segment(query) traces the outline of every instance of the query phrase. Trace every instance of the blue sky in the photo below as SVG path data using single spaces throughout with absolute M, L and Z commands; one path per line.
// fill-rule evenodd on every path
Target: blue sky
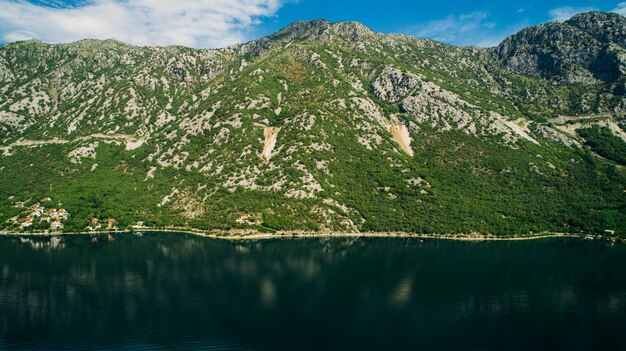
M 626 14 L 626 1 L 586 1 L 576 0 L 562 1 L 511 1 L 493 0 L 471 1 L 451 1 L 447 0 L 431 1 L 389 0 L 382 1 L 334 0 L 301 0 L 297 2 L 285 4 L 278 13 L 278 17 L 267 20 L 261 28 L 268 33 L 272 32 L 288 23 L 298 19 L 308 19 L 323 18 L 333 21 L 358 21 L 378 32 L 408 34 L 431 38 L 457 45 L 495 45 L 507 36 L 527 26 L 543 23 L 553 20 L 565 20 L 576 13 L 592 10 L 607 11 L 622 10 L 622 14 Z
M 135 45 L 165 45 L 176 44 L 201 48 L 220 47 L 257 38 L 275 32 L 294 21 L 324 18 L 333 21 L 358 21 L 378 32 L 410 34 L 458 45 L 494 46 L 509 35 L 524 27 L 554 20 L 564 21 L 576 13 L 593 10 L 617 12 L 626 16 L 626 0 L 609 0 L 587 1 L 583 0 L 529 1 L 500 0 L 460 1 L 443 0 L 426 2 L 405 0 L 367 1 L 349 0 L 29 0 L 0 0 L 0 43 L 33 38 L 55 43 L 90 38 L 102 39 L 113 38 Z

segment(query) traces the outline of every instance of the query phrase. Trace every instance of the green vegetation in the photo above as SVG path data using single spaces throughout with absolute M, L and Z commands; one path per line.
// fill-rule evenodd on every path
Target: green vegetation
M 626 165 L 626 143 L 620 138 L 612 133 L 610 129 L 606 127 L 602 127 L 595 125 L 588 128 L 582 128 L 577 130 L 578 134 L 585 139 L 585 144 L 589 146 L 593 151 L 606 158 L 622 165 Z
M 624 168 L 624 142 L 607 130 L 593 126 L 578 131 L 588 147 L 600 156 L 537 132 L 544 127 L 560 135 L 556 127 L 560 117 L 620 110 L 621 100 L 609 94 L 610 84 L 562 84 L 511 73 L 485 51 L 474 48 L 461 48 L 405 37 L 380 37 L 366 32 L 358 41 L 338 34 L 300 39 L 284 34 L 269 41 L 249 44 L 236 50 L 200 51 L 183 48 L 136 48 L 112 41 L 87 41 L 55 46 L 33 41 L 6 45 L 0 48 L 0 75 L 5 67 L 11 78 L 0 80 L 0 138 L 2 147 L 23 140 L 49 141 L 56 138 L 64 141 L 36 146 L 12 146 L 0 156 L 0 226 L 14 230 L 16 226 L 5 221 L 24 211 L 12 205 L 27 199 L 31 205 L 47 194 L 54 199 L 50 206 L 67 208 L 69 214 L 64 231 L 84 231 L 90 218 L 115 218 L 121 230 L 141 220 L 147 226 L 181 226 L 208 229 L 405 231 L 419 233 L 483 233 L 516 235 L 548 231 L 601 233 L 609 229 L 626 236 L 623 186 L 626 182 Z M 420 81 L 396 100 L 384 101 L 374 93 L 373 84 L 387 66 L 409 74 Z M 503 116 L 504 121 L 523 120 L 539 146 L 503 128 L 495 129 L 491 114 Z M 387 128 L 392 122 L 409 125 L 413 158 L 402 152 Z M 281 127 L 270 161 L 261 158 L 265 127 Z M 254 214 L 262 223 L 236 223 L 240 213 Z M 400 108 L 406 97 L 417 98 L 416 112 Z M 145 141 L 140 147 L 126 147 L 130 140 Z M 31 230 L 46 228 L 47 223 L 35 223 Z

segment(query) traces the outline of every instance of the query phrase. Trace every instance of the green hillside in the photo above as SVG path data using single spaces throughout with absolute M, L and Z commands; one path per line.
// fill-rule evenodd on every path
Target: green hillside
M 15 215 L 28 216 L 27 208 L 15 208 L 16 201 L 31 206 L 49 195 L 53 201 L 42 203 L 47 209 L 64 207 L 70 214 L 63 222 L 65 231 L 85 231 L 90 219 L 116 219 L 116 228 L 127 228 L 140 221 L 149 226 L 182 226 L 203 229 L 230 229 L 342 231 L 400 231 L 420 233 L 484 233 L 510 235 L 545 231 L 602 233 L 609 229 L 626 236 L 624 149 L 626 145 L 626 90 L 622 93 L 626 69 L 616 75 L 594 75 L 593 66 L 559 51 L 563 65 L 578 65 L 549 75 L 525 70 L 516 57 L 524 58 L 558 49 L 515 36 L 493 49 L 455 47 L 413 37 L 377 34 L 357 23 L 332 23 L 321 20 L 295 23 L 276 34 L 253 42 L 218 50 L 197 50 L 179 47 L 132 47 L 119 42 L 86 40 L 69 44 L 52 45 L 30 40 L 0 46 L 0 221 L 5 229 L 20 230 L 20 223 L 6 222 Z M 589 36 L 589 52 L 608 45 L 621 55 L 626 48 Z M 43 214 L 22 230 L 49 228 Z M 602 26 L 604 16 L 587 13 Z M 575 31 L 574 21 L 559 30 Z M 625 18 L 609 18 L 618 27 Z M 531 38 L 540 42 L 543 30 Z M 236 222 L 244 212 L 250 219 Z

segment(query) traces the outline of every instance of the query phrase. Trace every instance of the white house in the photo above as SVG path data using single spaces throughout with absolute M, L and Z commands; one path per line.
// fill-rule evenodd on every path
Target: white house
M 26 228 L 32 226 L 32 218 L 28 217 L 21 219 L 21 228 Z
M 115 219 L 113 218 L 108 218 L 107 221 L 107 227 L 108 229 L 112 229 L 116 228 L 116 223 L 117 223 Z
M 237 223 L 242 224 L 246 223 L 251 217 L 251 215 L 249 214 L 241 214 L 239 218 L 237 219 L 236 220 Z
M 51 230 L 58 230 L 63 228 L 63 224 L 59 219 L 52 221 L 50 227 Z
M 136 229 L 139 229 L 146 228 L 145 223 L 143 221 L 139 221 L 137 222 L 132 226 Z
M 69 214 L 64 208 L 60 208 L 57 212 L 57 216 L 62 219 L 67 219 L 67 218 Z

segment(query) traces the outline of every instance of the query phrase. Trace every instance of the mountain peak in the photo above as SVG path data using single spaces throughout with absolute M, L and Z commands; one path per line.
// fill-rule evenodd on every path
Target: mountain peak
M 619 20 L 623 21 L 626 20 L 626 17 L 623 16 L 617 13 L 592 11 L 590 12 L 586 12 L 574 15 L 573 17 L 566 21 L 567 23 L 593 20 L 600 21 L 606 21 Z
M 224 50 L 231 51 L 246 55 L 257 56 L 268 49 L 285 45 L 292 41 L 305 41 L 309 40 L 329 42 L 336 40 L 361 41 L 374 34 L 372 31 L 362 24 L 357 22 L 339 22 L 335 23 L 324 19 L 317 19 L 308 21 L 296 21 L 274 34 L 243 44 L 238 44 Z
M 564 22 L 552 22 L 532 27 L 526 28 L 504 40 L 497 48 L 498 55 L 508 67 L 520 73 L 536 77 L 547 78 L 569 83 L 578 82 L 590 83 L 605 82 L 614 82 L 622 78 L 626 68 L 626 18 L 620 15 L 611 13 L 590 12 L 577 15 Z
M 626 17 L 620 15 L 615 13 L 599 12 L 588 12 L 586 13 L 579 14 L 566 21 L 565 23 L 582 31 L 594 38 L 604 43 L 611 43 L 616 44 L 626 49 Z
M 314 19 L 316 20 L 306 21 L 299 20 L 292 23 L 272 36 L 281 38 L 285 37 L 290 38 L 305 38 L 320 33 L 329 27 L 332 23 L 324 19 Z
M 309 21 L 296 21 L 291 24 L 272 36 L 274 38 L 302 39 L 327 39 L 334 35 L 346 38 L 353 40 L 362 38 L 373 33 L 369 28 L 358 22 L 338 22 L 334 23 L 324 19 L 316 19 Z

